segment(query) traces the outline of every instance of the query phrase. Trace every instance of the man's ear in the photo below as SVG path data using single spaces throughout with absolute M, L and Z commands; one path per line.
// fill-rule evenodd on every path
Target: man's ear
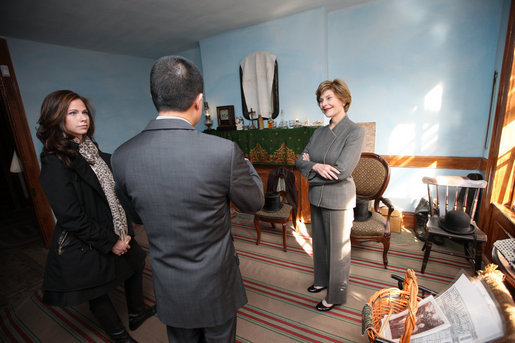
M 195 108 L 199 110 L 202 110 L 203 102 L 203 93 L 199 93 L 196 98 L 194 104 L 195 104 Z

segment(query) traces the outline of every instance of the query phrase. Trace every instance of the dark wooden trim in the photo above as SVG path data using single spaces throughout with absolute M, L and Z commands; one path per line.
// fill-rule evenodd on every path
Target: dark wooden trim
M 491 212 L 490 205 L 492 201 L 495 175 L 503 129 L 505 125 L 504 121 L 506 114 L 508 97 L 510 92 L 512 71 L 514 59 L 515 39 L 515 5 L 513 1 L 511 5 L 506 36 L 505 47 L 500 78 L 494 122 L 491 136 L 491 140 L 487 165 L 485 171 L 485 179 L 488 183 L 481 205 L 480 212 L 479 227 L 485 227 L 490 221 Z
M 24 175 L 31 200 L 33 204 L 37 220 L 44 243 L 48 248 L 55 225 L 54 218 L 39 181 L 40 169 L 25 112 L 20 92 L 18 86 L 12 62 L 9 53 L 7 44 L 5 40 L 0 38 L 0 65 L 5 65 L 9 70 L 10 76 L 0 76 L 0 89 L 1 95 L 5 100 L 5 104 L 8 120 L 12 131 L 17 152 L 24 168 Z
M 391 167 L 412 167 L 427 168 L 429 167 L 441 169 L 479 170 L 483 171 L 486 164 L 486 159 L 479 157 L 463 157 L 441 156 L 421 156 L 399 155 L 381 155 L 388 162 Z

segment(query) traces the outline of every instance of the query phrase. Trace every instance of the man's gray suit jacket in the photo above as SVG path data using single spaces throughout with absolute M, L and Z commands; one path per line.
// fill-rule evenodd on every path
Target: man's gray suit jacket
M 134 221 L 143 223 L 149 240 L 151 262 L 158 317 L 168 326 L 183 328 L 199 328 L 220 325 L 235 316 L 237 310 L 245 304 L 247 300 L 239 268 L 239 261 L 233 243 L 231 233 L 230 200 L 243 212 L 255 212 L 262 208 L 264 197 L 262 184 L 258 174 L 249 162 L 245 160 L 240 149 L 234 142 L 211 135 L 201 133 L 183 119 L 161 119 L 151 121 L 142 132 L 119 147 L 112 156 L 112 167 L 120 200 Z

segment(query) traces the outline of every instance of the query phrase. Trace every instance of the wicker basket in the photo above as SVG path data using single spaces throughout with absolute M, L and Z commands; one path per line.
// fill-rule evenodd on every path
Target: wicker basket
M 407 309 L 409 314 L 406 318 L 405 327 L 405 331 L 400 340 L 401 343 L 405 343 L 410 342 L 411 335 L 416 323 L 415 317 L 418 307 L 418 303 L 421 299 L 418 295 L 418 289 L 417 278 L 413 270 L 407 269 L 403 286 L 403 290 L 396 288 L 389 288 L 378 291 L 369 298 L 363 309 L 362 316 L 362 334 L 367 332 L 370 342 L 390 342 L 385 337 L 381 336 L 381 320 L 386 316 L 399 313 Z

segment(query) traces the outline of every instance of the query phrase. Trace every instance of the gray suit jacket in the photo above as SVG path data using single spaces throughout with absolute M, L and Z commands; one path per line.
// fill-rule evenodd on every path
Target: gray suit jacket
M 302 161 L 302 153 L 296 161 L 296 166 L 304 177 L 308 178 L 309 188 L 309 192 L 308 199 L 311 204 L 320 207 L 337 210 L 350 209 L 355 207 L 355 200 L 356 196 L 355 185 L 352 177 L 352 173 L 360 158 L 364 137 L 364 130 L 345 116 L 332 130 L 327 126 L 317 129 L 313 134 L 303 152 L 310 154 L 310 161 Z M 322 163 L 331 165 L 341 172 L 338 176 L 338 180 L 328 180 L 323 178 L 317 173 L 311 170 L 315 163 Z
M 188 123 L 180 119 L 152 120 L 142 132 L 118 148 L 112 156 L 112 166 L 120 200 L 133 220 L 144 224 L 149 241 L 154 290 L 156 296 L 158 316 L 166 325 L 183 328 L 197 328 L 214 326 L 227 322 L 247 301 L 239 268 L 239 261 L 233 243 L 231 233 L 230 200 L 242 211 L 256 212 L 263 206 L 264 198 L 261 180 L 252 165 L 244 159 L 239 147 L 231 141 L 214 136 L 201 133 Z

